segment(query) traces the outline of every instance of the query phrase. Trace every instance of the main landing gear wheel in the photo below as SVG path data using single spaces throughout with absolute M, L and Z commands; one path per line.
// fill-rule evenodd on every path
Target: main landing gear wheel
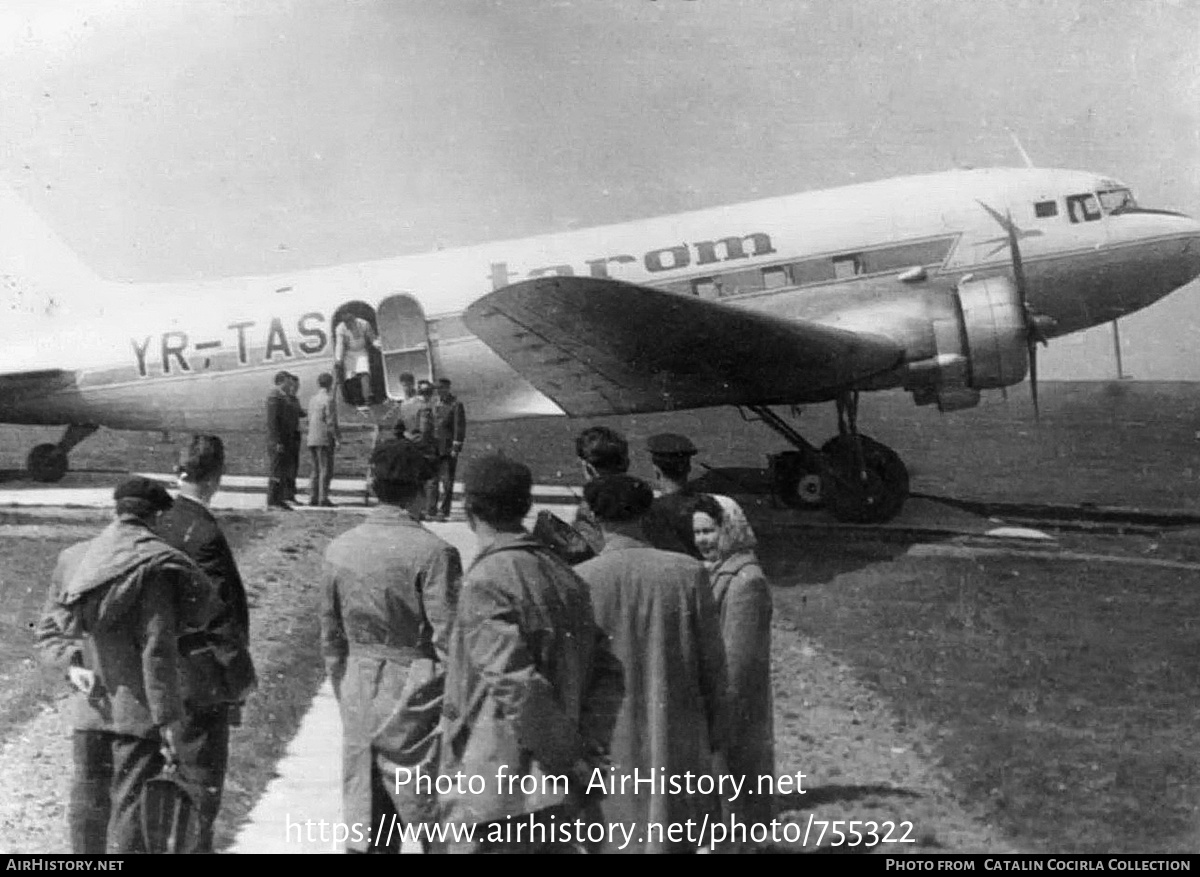
M 820 508 L 824 500 L 823 483 L 820 473 L 811 469 L 805 462 L 805 455 L 797 451 L 787 451 L 772 457 L 775 496 L 787 507 L 800 510 Z
M 28 455 L 26 462 L 26 468 L 31 478 L 36 481 L 48 483 L 60 481 L 68 470 L 68 456 L 57 444 L 46 443 L 35 446 Z
M 866 436 L 857 437 L 862 449 L 863 469 L 858 468 L 853 435 L 838 435 L 821 447 L 821 452 L 838 477 L 834 483 L 822 485 L 825 500 L 834 516 L 840 521 L 850 523 L 880 523 L 888 521 L 898 514 L 909 493 L 909 478 L 907 469 L 900 457 L 890 448 Z

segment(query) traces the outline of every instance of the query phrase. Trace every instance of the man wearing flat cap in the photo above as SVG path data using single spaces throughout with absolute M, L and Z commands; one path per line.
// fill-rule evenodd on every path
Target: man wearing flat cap
M 604 534 L 604 547 L 599 556 L 575 567 L 589 587 L 598 625 L 610 636 L 613 650 L 623 668 L 625 694 L 617 712 L 610 750 L 616 789 L 603 803 L 605 821 L 635 825 L 634 840 L 620 852 L 686 852 L 696 850 L 696 843 L 651 831 L 650 824 L 712 823 L 720 819 L 720 798 L 701 794 L 642 794 L 632 782 L 638 776 L 711 776 L 715 759 L 725 746 L 725 656 L 717 614 L 704 564 L 680 553 L 656 549 L 646 542 L 640 525 L 655 499 L 649 484 L 627 474 L 599 476 L 585 487 L 585 498 Z M 621 777 L 629 777 L 622 793 Z
M 687 437 L 670 432 L 649 437 L 647 443 L 655 473 L 656 483 L 661 495 L 655 500 L 643 523 L 646 539 L 656 548 L 686 554 L 698 560 L 700 556 L 692 534 L 692 517 L 695 494 L 688 485 L 692 457 L 697 453 L 697 449 Z
M 143 786 L 162 771 L 166 757 L 176 760 L 177 741 L 184 710 L 178 637 L 203 628 L 211 619 L 215 605 L 210 581 L 185 554 L 171 547 L 154 532 L 158 515 L 172 506 L 172 500 L 162 484 L 136 475 L 123 481 L 115 490 L 116 518 L 95 539 L 67 548 L 58 559 L 36 636 L 41 657 L 64 671 L 77 692 L 74 740 L 75 769 L 68 808 L 73 853 L 144 853 L 141 810 Z
M 395 438 L 377 445 L 370 459 L 370 488 L 380 501 L 363 523 L 334 540 L 326 550 L 324 597 L 321 619 L 321 643 L 326 667 L 340 706 L 343 726 L 343 822 L 377 826 L 397 815 L 397 825 L 431 823 L 436 820 L 435 797 L 416 783 L 417 773 L 432 778 L 437 770 L 447 649 L 461 581 L 461 562 L 457 549 L 420 525 L 418 517 L 431 464 L 418 448 L 409 441 Z M 347 849 L 353 852 L 399 852 L 400 836 L 393 836 L 348 838 Z M 406 769 L 414 781 L 397 785 L 397 770 Z
M 479 550 L 465 577 L 449 654 L 444 711 L 442 774 L 486 777 L 483 792 L 455 788 L 441 799 L 444 823 L 476 825 L 472 841 L 451 845 L 454 852 L 567 852 L 573 845 L 559 831 L 564 823 L 595 818 L 585 793 L 594 769 L 602 768 L 621 693 L 621 671 L 609 649 L 607 637 L 596 625 L 586 585 L 563 560 L 524 530 L 522 523 L 531 506 L 532 475 L 526 466 L 496 455 L 477 460 L 465 475 L 465 511 Z M 526 830 L 518 836 L 511 830 L 518 822 Z M 553 780 L 565 775 L 565 784 Z

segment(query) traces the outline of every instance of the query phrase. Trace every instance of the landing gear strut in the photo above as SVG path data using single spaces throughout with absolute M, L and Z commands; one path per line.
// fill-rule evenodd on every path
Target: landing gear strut
M 74 447 L 98 430 L 99 426 L 73 424 L 68 426 L 59 442 L 39 444 L 33 448 L 27 457 L 26 466 L 29 476 L 36 481 L 46 483 L 57 482 L 65 475 L 69 467 L 68 454 Z
M 907 469 L 898 455 L 885 445 L 859 433 L 857 427 L 858 392 L 848 392 L 837 399 L 839 435 L 829 440 L 818 450 L 777 414 L 767 406 L 748 406 L 764 423 L 782 436 L 798 450 L 775 456 L 773 460 L 776 495 L 787 505 L 794 508 L 809 508 L 824 504 L 839 521 L 855 523 L 881 523 L 896 517 L 908 496 L 909 482 Z

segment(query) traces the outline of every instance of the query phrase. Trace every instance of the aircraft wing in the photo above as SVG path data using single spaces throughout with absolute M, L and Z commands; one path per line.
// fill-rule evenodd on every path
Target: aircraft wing
M 76 385 L 76 374 L 72 371 L 57 369 L 42 369 L 38 370 L 0 372 L 0 408 L 5 403 L 32 396 L 41 396 Z
M 886 337 L 782 318 L 696 297 L 607 279 L 553 276 L 534 279 L 504 287 L 474 302 L 463 315 L 467 327 L 535 387 L 571 416 L 599 416 L 723 405 L 782 404 L 823 401 L 869 377 L 895 368 L 904 359 L 901 347 Z

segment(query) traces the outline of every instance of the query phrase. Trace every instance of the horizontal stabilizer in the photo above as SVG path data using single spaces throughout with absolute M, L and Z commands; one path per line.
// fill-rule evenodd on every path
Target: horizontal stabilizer
M 863 380 L 898 366 L 904 351 L 888 338 L 778 317 L 697 297 L 600 278 L 551 276 L 506 286 L 474 302 L 464 313 L 465 325 L 511 366 L 571 416 L 597 416 L 727 405 L 804 403 L 827 400 Z

